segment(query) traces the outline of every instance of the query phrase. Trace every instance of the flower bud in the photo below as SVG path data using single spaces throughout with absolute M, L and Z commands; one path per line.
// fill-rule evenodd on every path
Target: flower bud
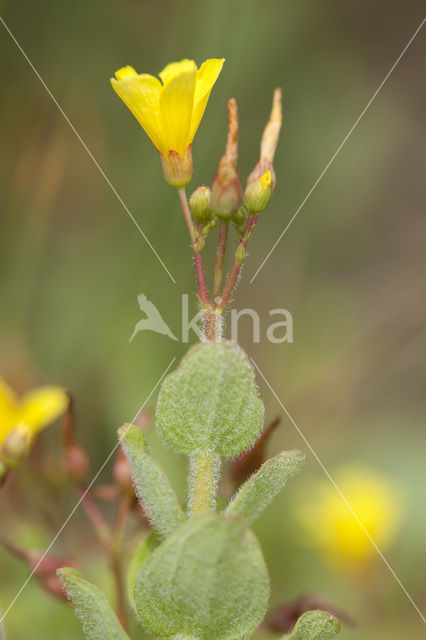
M 236 225 L 240 225 L 244 223 L 246 221 L 248 213 L 246 208 L 244 207 L 246 206 L 241 206 L 236 213 L 232 216 L 232 220 Z
M 251 215 L 257 214 L 263 212 L 266 208 L 272 196 L 273 186 L 273 178 L 270 170 L 268 169 L 258 178 L 247 185 L 244 196 L 244 204 Z
M 38 551 L 25 549 L 20 547 L 15 543 L 5 539 L 1 540 L 2 545 L 7 551 L 25 562 L 30 570 L 34 572 L 34 575 L 42 588 L 50 595 L 61 600 L 67 600 L 62 584 L 57 574 L 57 570 L 64 567 L 75 567 L 74 561 L 70 558 L 56 558 Z
M 31 433 L 28 425 L 24 423 L 20 423 L 10 431 L 4 440 L 1 448 L 0 455 L 3 462 L 6 466 L 13 467 L 18 465 L 25 459 L 28 454 L 30 446 L 30 439 Z
M 229 123 L 228 134 L 225 152 L 220 161 L 218 171 L 215 176 L 212 185 L 212 208 L 214 213 L 222 220 L 227 221 L 237 212 L 241 205 L 242 199 L 242 192 L 236 167 L 238 154 L 238 120 L 237 105 L 235 99 L 231 98 L 228 102 L 228 109 Z
M 134 494 L 134 487 L 130 467 L 124 450 L 120 447 L 114 462 L 113 473 L 115 483 L 122 493 Z
M 79 445 L 75 444 L 71 444 L 66 447 L 64 453 L 64 465 L 65 471 L 69 479 L 74 483 L 78 485 L 82 484 L 86 479 L 90 469 L 90 465 L 88 457 L 84 449 Z
M 173 150 L 170 150 L 166 158 L 163 154 L 160 154 L 164 175 L 166 180 L 170 185 L 179 188 L 183 188 L 192 178 L 193 168 L 192 145 L 189 145 L 183 158 L 180 154 Z
M 233 215 L 237 212 L 241 204 L 242 198 L 242 191 L 237 173 L 230 180 L 228 175 L 218 172 L 216 175 L 212 184 L 212 207 L 214 212 L 221 220 L 226 221 L 230 220 Z
M 211 197 L 211 192 L 210 187 L 201 184 L 192 194 L 189 200 L 189 204 L 192 216 L 203 223 L 207 222 L 212 218 Z
M 238 246 L 235 252 L 235 261 L 240 263 L 244 262 L 244 261 L 248 255 L 245 248 L 244 243 L 241 242 Z

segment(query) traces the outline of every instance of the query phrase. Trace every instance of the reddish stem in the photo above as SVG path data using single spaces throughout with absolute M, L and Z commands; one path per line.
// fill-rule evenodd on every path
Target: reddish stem
M 212 302 L 215 304 L 216 299 L 219 294 L 222 280 L 223 272 L 224 260 L 226 249 L 229 223 L 221 221 L 219 228 L 218 241 L 214 277 L 214 281 L 212 295 Z
M 187 225 L 191 240 L 191 244 L 194 252 L 194 255 L 196 274 L 199 291 L 200 302 L 205 306 L 209 306 L 210 302 L 207 288 L 205 278 L 202 257 L 200 252 L 195 250 L 196 241 L 197 241 L 195 230 L 188 204 L 185 188 L 179 188 L 178 192 L 181 205 L 185 220 Z
M 102 514 L 94 502 L 89 492 L 83 488 L 77 490 L 81 500 L 81 503 L 103 547 L 110 551 L 112 542 L 110 529 Z
M 237 251 L 241 248 L 245 251 L 251 235 L 256 225 L 258 217 L 258 214 L 248 217 L 243 237 L 237 245 L 234 260 L 221 296 L 222 299 L 220 305 L 221 309 L 224 309 L 229 303 L 230 297 L 237 283 L 238 277 L 242 267 L 243 261 L 236 258 Z

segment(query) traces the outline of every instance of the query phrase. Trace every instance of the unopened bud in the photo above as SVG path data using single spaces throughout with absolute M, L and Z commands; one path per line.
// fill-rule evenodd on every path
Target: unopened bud
M 214 212 L 221 220 L 226 221 L 230 220 L 233 214 L 237 212 L 241 204 L 242 198 L 242 190 L 239 181 L 238 175 L 236 175 L 230 180 L 221 176 L 219 172 L 216 175 L 212 184 L 212 207 Z
M 243 243 L 240 243 L 237 248 L 235 254 L 235 260 L 240 263 L 244 262 L 247 256 L 247 253 Z
M 82 484 L 87 478 L 90 468 L 89 460 L 86 452 L 80 445 L 74 444 L 70 444 L 65 448 L 64 455 L 64 465 L 65 471 L 69 479 L 74 483 L 78 485 Z
M 130 466 L 124 451 L 120 446 L 120 448 L 115 459 L 113 470 L 113 474 L 115 482 L 121 492 L 129 494 L 134 494 L 134 487 L 131 472 Z
M 266 208 L 272 196 L 273 188 L 273 181 L 271 171 L 267 170 L 257 179 L 247 185 L 244 196 L 244 204 L 251 215 L 257 214 L 263 212 Z
M 69 558 L 55 558 L 39 551 L 29 550 L 20 547 L 13 542 L 8 540 L 2 539 L 1 543 L 5 549 L 15 556 L 23 560 L 32 571 L 42 588 L 52 596 L 61 600 L 67 600 L 62 584 L 57 574 L 58 569 L 65 567 L 75 567 L 73 560 Z
M 228 134 L 225 152 L 220 161 L 218 171 L 215 176 L 212 185 L 212 208 L 214 213 L 222 220 L 227 221 L 237 212 L 240 207 L 242 200 L 242 191 L 236 167 L 238 154 L 238 120 L 237 103 L 233 97 L 228 102 L 228 109 L 229 123 Z
M 10 431 L 4 440 L 1 449 L 0 454 L 2 461 L 6 466 L 11 467 L 17 466 L 19 464 L 25 459 L 29 452 L 31 432 L 27 424 L 23 423 L 20 423 Z
M 246 208 L 244 207 L 246 206 L 241 206 L 236 213 L 232 216 L 232 220 L 235 224 L 240 225 L 242 224 L 246 221 L 248 213 Z
M 189 200 L 189 204 L 192 216 L 202 222 L 207 222 L 212 218 L 211 197 L 211 192 L 210 187 L 201 184 L 192 194 Z
M 172 186 L 179 188 L 184 187 L 191 179 L 193 171 L 192 145 L 189 145 L 183 158 L 180 154 L 173 150 L 169 151 L 167 157 L 161 154 L 160 154 L 164 175 L 167 182 Z

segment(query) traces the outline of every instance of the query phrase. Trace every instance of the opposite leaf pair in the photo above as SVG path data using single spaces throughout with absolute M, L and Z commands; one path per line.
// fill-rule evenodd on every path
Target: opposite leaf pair
M 220 455 L 234 456 L 254 442 L 262 427 L 263 404 L 258 395 L 250 362 L 244 352 L 233 343 L 203 343 L 192 348 L 179 367 L 163 384 L 157 408 L 157 424 L 164 439 L 173 449 L 189 456 L 190 465 L 188 511 L 186 515 L 163 470 L 149 454 L 141 431 L 133 425 L 126 425 L 120 429 L 120 439 L 130 463 L 137 494 L 153 528 L 164 541 L 159 545 L 149 536 L 138 549 L 131 563 L 129 574 L 130 601 L 140 621 L 155 637 L 185 640 L 249 640 L 266 613 L 270 590 L 268 573 L 258 541 L 249 526 L 302 464 L 304 456 L 298 451 L 283 452 L 268 461 L 241 486 L 222 514 L 214 513 Z M 107 616 L 104 596 L 72 571 L 66 570 L 61 573 L 66 588 L 85 626 L 86 635 L 93 640 L 109 638 L 122 640 L 126 636 L 111 611 Z M 305 638 L 324 640 L 335 633 L 335 626 L 329 624 L 330 616 L 321 613 L 319 618 L 302 618 L 290 636 L 293 640 Z M 98 626 L 97 616 L 104 619 Z

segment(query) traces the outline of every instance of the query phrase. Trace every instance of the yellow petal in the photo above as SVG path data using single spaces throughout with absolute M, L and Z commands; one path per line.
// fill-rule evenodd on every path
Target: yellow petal
M 16 404 L 17 400 L 15 394 L 12 389 L 8 386 L 4 380 L 0 378 L 0 445 L 5 437 L 13 427 L 15 423 L 16 411 Z
M 169 151 L 173 150 L 183 157 L 189 145 L 192 141 L 190 134 L 190 130 L 194 99 L 194 94 L 196 78 L 196 70 L 189 72 L 181 73 L 169 79 L 161 94 L 160 103 L 164 134 L 166 145 L 165 153 L 160 149 L 161 152 L 167 157 Z
M 18 421 L 27 424 L 33 435 L 51 423 L 64 413 L 69 404 L 69 399 L 64 390 L 58 387 L 50 386 L 45 386 L 31 391 L 24 395 L 19 405 L 18 417 Z
M 0 380 L 0 422 L 2 417 L 5 412 L 9 412 L 13 410 L 16 404 L 17 400 L 16 395 L 13 391 L 1 377 Z
M 190 137 L 192 142 L 204 113 L 212 89 L 222 69 L 225 59 L 221 59 L 209 59 L 205 61 L 197 72 L 196 83 L 194 98 L 194 104 L 190 129 Z
M 159 78 L 160 77 L 164 85 L 166 85 L 175 77 L 184 73 L 192 73 L 197 71 L 197 67 L 194 61 L 187 59 L 183 59 L 182 61 L 169 63 L 159 74 Z
M 117 80 L 123 80 L 135 77 L 138 75 L 134 68 L 128 65 L 128 66 L 122 68 L 118 70 L 115 74 Z
M 112 87 L 137 119 L 157 149 L 162 153 L 165 146 L 165 141 L 160 112 L 160 96 L 162 89 L 161 82 L 153 76 L 148 74 L 137 74 L 132 67 L 124 67 L 116 73 L 117 79 L 112 77 L 111 82 Z

